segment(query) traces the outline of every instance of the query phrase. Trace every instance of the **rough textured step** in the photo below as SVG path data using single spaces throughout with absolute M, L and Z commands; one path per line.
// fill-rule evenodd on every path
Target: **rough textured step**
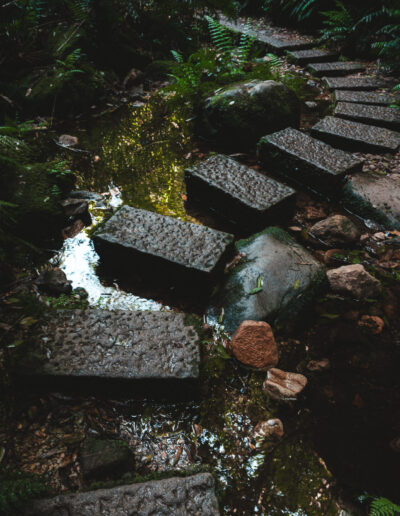
M 387 93 L 363 91 L 339 90 L 334 90 L 334 97 L 337 102 L 359 103 L 375 105 L 390 105 L 395 101 L 395 97 Z
M 338 55 L 337 53 L 332 52 L 319 49 L 309 49 L 307 50 L 302 50 L 287 52 L 288 61 L 289 60 L 296 63 L 300 65 L 311 63 L 320 63 L 330 61 L 337 59 Z
M 295 129 L 288 128 L 264 137 L 259 141 L 258 152 L 260 160 L 265 166 L 282 173 L 288 176 L 297 182 L 309 185 L 313 188 L 325 191 L 340 186 L 345 174 L 361 170 L 362 162 L 350 154 L 334 148 Z
M 33 501 L 18 513 L 25 516 L 105 516 L 150 515 L 182 515 L 215 516 L 219 515 L 218 504 L 214 489 L 214 482 L 210 473 L 201 473 L 196 475 L 185 477 L 174 477 L 166 479 L 128 485 L 117 487 L 57 496 L 53 498 Z
M 26 363 L 28 374 L 37 377 L 65 378 L 69 380 L 100 379 L 147 382 L 154 381 L 192 381 L 198 379 L 200 358 L 199 347 L 199 338 L 187 315 L 174 312 L 128 311 L 108 311 L 97 309 L 64 310 L 42 323 L 35 334 L 36 356 L 41 358 L 39 363 L 33 370 L 29 370 L 29 356 Z
M 400 130 L 400 110 L 394 108 L 361 104 L 356 104 L 340 102 L 335 107 L 334 115 L 339 117 L 364 123 L 396 130 Z
M 375 78 L 363 77 L 352 78 L 350 77 L 328 77 L 324 78 L 325 85 L 330 89 L 334 90 L 338 89 L 347 90 L 372 90 L 385 87 L 385 83 L 382 81 Z
M 398 148 L 400 144 L 400 133 L 395 132 L 388 129 L 369 125 L 330 116 L 327 116 L 312 127 L 312 133 L 315 137 L 334 145 L 354 151 L 387 152 L 395 152 Z
M 248 229 L 253 232 L 266 227 L 271 220 L 285 215 L 290 216 L 290 208 L 295 199 L 295 190 L 244 165 L 224 155 L 215 155 L 185 171 L 188 200 L 195 199 L 217 211 L 240 226 Z
M 102 259 L 118 266 L 118 261 L 129 263 L 136 272 L 158 274 L 172 281 L 180 279 L 184 281 L 196 277 L 206 281 L 214 276 L 223 266 L 226 254 L 232 246 L 233 236 L 229 234 L 196 224 L 180 221 L 174 218 L 148 211 L 124 206 L 93 236 L 95 245 Z
M 375 220 L 390 229 L 395 229 L 400 230 L 400 175 L 396 174 L 380 177 L 364 174 L 356 174 L 345 186 L 343 192 L 343 199 L 346 206 L 354 212 L 363 217 Z
M 249 34 L 251 36 L 257 41 L 265 45 L 270 50 L 277 54 L 282 54 L 286 50 L 299 50 L 312 48 L 315 43 L 311 38 L 297 37 L 289 38 L 275 33 L 273 36 L 273 30 L 258 29 L 260 30 L 248 29 L 247 23 L 236 22 L 221 16 L 219 19 L 220 24 L 229 29 L 236 32 Z
M 336 61 L 338 62 L 320 63 L 309 64 L 308 68 L 313 75 L 321 77 L 329 77 L 327 76 L 336 77 L 361 72 L 365 70 L 365 68 L 362 64 L 358 63 L 350 62 L 346 62 Z

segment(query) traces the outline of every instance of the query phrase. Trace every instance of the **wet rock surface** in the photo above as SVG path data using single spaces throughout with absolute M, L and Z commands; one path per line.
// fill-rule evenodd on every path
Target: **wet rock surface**
M 260 137 L 267 133 L 279 130 L 289 126 L 294 127 L 299 127 L 300 117 L 300 102 L 295 93 L 281 83 L 271 80 L 263 81 L 255 80 L 250 82 L 229 86 L 207 99 L 204 104 L 203 113 L 203 119 L 201 131 L 207 137 L 233 150 L 249 148 L 255 146 Z
M 288 128 L 276 133 L 263 137 L 258 144 L 258 154 L 260 160 L 268 170 L 281 172 L 297 182 L 306 184 L 318 189 L 325 189 L 338 186 L 346 174 L 361 170 L 362 162 L 353 155 L 334 148 L 325 143 L 295 129 Z
M 314 63 L 309 65 L 308 68 L 313 75 L 321 77 L 323 76 L 326 77 L 331 76 L 335 77 L 343 75 L 347 75 L 364 71 L 364 66 L 359 63 L 336 61 L 338 62 L 320 63 Z
M 345 205 L 358 214 L 364 217 L 372 219 L 384 225 L 390 229 L 400 229 L 400 175 L 394 174 L 383 176 L 376 176 L 369 174 L 357 174 L 351 178 L 345 186 L 343 194 Z
M 264 369 L 277 365 L 279 359 L 278 350 L 271 326 L 267 323 L 259 321 L 243 321 L 232 336 L 231 348 L 234 355 L 240 362 L 247 366 L 258 369 Z
M 272 397 L 279 400 L 286 401 L 296 400 L 298 395 L 303 391 L 307 384 L 307 379 L 304 375 L 296 373 L 288 372 L 275 368 L 273 368 L 268 371 L 266 380 L 263 385 L 263 389 Z
M 400 130 L 400 113 L 398 109 L 387 107 L 369 105 L 355 104 L 343 102 L 339 102 L 335 108 L 334 114 L 339 117 L 364 123 L 370 124 L 395 130 Z
M 357 242 L 361 235 L 361 231 L 352 220 L 345 216 L 341 215 L 334 215 L 318 222 L 310 228 L 310 233 L 327 245 L 331 246 L 340 245 L 348 245 Z
M 367 77 L 327 77 L 323 79 L 325 84 L 329 89 L 337 90 L 335 89 L 344 90 L 373 90 L 385 87 L 385 83 L 379 79 Z
M 67 278 L 65 274 L 60 268 L 55 268 L 42 271 L 38 277 L 35 282 L 42 291 L 52 295 L 68 294 L 72 292 L 72 288 L 71 283 Z
M 381 293 L 381 283 L 365 270 L 364 266 L 360 264 L 353 264 L 340 267 L 336 269 L 329 270 L 327 274 L 331 289 L 336 293 L 349 295 L 356 299 L 373 298 Z
M 375 105 L 388 105 L 392 104 L 395 100 L 394 96 L 387 93 L 377 92 L 361 91 L 334 90 L 334 97 L 337 102 L 359 103 Z
M 121 252 L 121 261 L 129 261 L 131 265 L 144 271 L 149 271 L 153 274 L 160 273 L 163 268 L 174 276 L 182 275 L 206 277 L 216 272 L 223 264 L 225 255 L 229 250 L 233 239 L 232 235 L 203 226 L 182 221 L 156 213 L 125 206 L 112 216 L 106 223 L 94 236 L 94 243 L 101 257 L 113 261 L 118 260 L 115 253 Z
M 324 267 L 318 262 L 283 230 L 275 228 L 268 229 L 236 244 L 237 250 L 245 255 L 243 262 L 236 266 L 229 275 L 218 293 L 213 300 L 210 311 L 215 314 L 219 314 L 222 306 L 224 310 L 224 318 L 223 323 L 226 330 L 233 333 L 242 321 L 246 320 L 261 321 L 266 321 L 270 323 L 294 321 L 306 308 L 316 293 L 324 275 Z M 261 280 L 262 290 L 254 294 L 250 294 Z
M 212 476 L 206 473 L 180 478 L 174 477 L 157 481 L 153 481 L 68 495 L 62 495 L 54 498 L 36 501 L 23 509 L 22 514 L 26 516 L 54 516 L 58 514 L 63 514 L 85 516 L 123 516 L 129 514 L 162 514 L 212 516 L 219 515 L 218 504 L 214 489 L 214 482 Z
M 185 171 L 185 177 L 188 200 L 194 199 L 217 210 L 225 217 L 243 227 L 254 230 L 262 229 L 268 225 L 268 221 L 290 215 L 295 195 L 295 190 L 244 165 L 226 156 L 220 155 L 215 155 Z
M 395 132 L 385 128 L 373 126 L 330 116 L 327 116 L 312 127 L 312 135 L 330 144 L 355 151 L 395 152 L 400 147 L 400 133 Z
M 88 202 L 83 199 L 74 198 L 70 198 L 64 200 L 60 202 L 65 214 L 72 217 L 80 215 L 88 214 Z
M 134 462 L 133 455 L 129 447 L 124 441 L 107 439 L 87 438 L 82 445 L 80 453 L 80 460 L 82 476 L 86 482 L 96 480 L 119 479 L 126 473 L 132 471 Z
M 199 353 L 198 336 L 193 327 L 185 323 L 185 315 L 172 312 L 133 312 L 115 311 L 111 312 L 95 309 L 86 310 L 64 310 L 41 326 L 36 335 L 36 342 L 41 346 L 44 356 L 42 365 L 30 373 L 36 376 L 48 376 L 80 378 L 95 378 L 133 380 L 172 380 L 197 379 L 199 372 Z
M 311 49 L 307 50 L 290 51 L 287 54 L 288 59 L 300 65 L 311 63 L 318 63 L 326 61 L 330 61 L 336 58 L 337 54 L 333 52 L 328 51 L 319 49 Z

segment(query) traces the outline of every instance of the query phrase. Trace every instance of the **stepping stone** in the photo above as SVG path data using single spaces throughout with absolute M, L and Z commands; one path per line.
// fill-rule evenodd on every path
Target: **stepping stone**
M 335 108 L 334 114 L 339 117 L 364 123 L 396 130 L 400 130 L 400 110 L 394 108 L 370 105 L 339 102 Z
M 132 268 L 132 272 L 139 272 L 160 275 L 171 281 L 179 280 L 183 282 L 198 279 L 207 284 L 223 267 L 226 257 L 232 246 L 233 236 L 229 234 L 196 224 L 181 221 L 177 219 L 152 212 L 131 207 L 125 205 L 115 214 L 104 225 L 93 237 L 95 245 L 102 259 L 118 265 L 118 261 L 129 263 Z
M 395 97 L 387 93 L 374 92 L 362 91 L 340 90 L 334 90 L 334 97 L 337 102 L 361 103 L 365 104 L 380 105 L 390 105 L 395 101 Z
M 289 128 L 263 137 L 258 144 L 258 154 L 262 164 L 289 177 L 299 183 L 307 185 L 318 190 L 329 191 L 340 186 L 345 175 L 357 171 L 361 171 L 362 162 L 350 154 L 334 148 L 295 129 Z
M 196 475 L 184 477 L 175 477 L 109 488 L 58 496 L 46 499 L 30 501 L 20 512 L 21 516 L 53 516 L 57 515 L 86 516 L 102 516 L 151 515 L 182 515 L 219 516 L 218 502 L 215 493 L 214 482 L 210 473 L 201 473 Z
M 336 61 L 338 62 L 321 63 L 317 63 L 311 64 L 307 67 L 311 73 L 315 76 L 321 77 L 325 77 L 332 76 L 336 78 L 338 76 L 347 75 L 364 71 L 365 67 L 359 63 Z
M 285 231 L 276 227 L 271 227 L 247 239 L 237 242 L 236 247 L 237 251 L 246 255 L 245 259 L 230 271 L 223 284 L 212 300 L 208 312 L 213 317 L 217 318 L 224 309 L 223 323 L 226 331 L 233 333 L 243 321 L 266 321 L 273 326 L 282 325 L 287 329 L 305 316 L 325 279 L 324 267 L 305 249 L 300 245 Z M 261 281 L 263 290 L 251 294 Z
M 343 200 L 346 207 L 362 217 L 372 219 L 390 229 L 395 229 L 400 230 L 400 174 L 393 174 L 385 176 L 375 176 L 371 174 L 355 174 L 345 186 L 343 190 Z
M 395 132 L 388 129 L 369 125 L 330 116 L 327 116 L 312 127 L 312 135 L 328 143 L 357 152 L 357 151 L 376 152 L 395 152 L 398 148 L 400 144 L 400 133 Z
M 325 77 L 323 80 L 326 86 L 330 89 L 334 90 L 338 89 L 345 90 L 372 90 L 385 87 L 385 83 L 382 81 L 375 78 L 363 77 L 358 77 L 354 78 L 348 77 Z
M 295 200 L 295 190 L 244 165 L 224 155 L 215 155 L 185 171 L 188 200 L 195 199 L 217 211 L 222 215 L 242 227 L 250 229 L 253 233 L 257 230 L 265 228 L 272 219 L 284 216 L 289 216 Z
M 287 52 L 287 57 L 289 61 L 294 62 L 300 65 L 311 63 L 320 63 L 333 60 L 337 58 L 338 54 L 336 53 L 319 49 L 311 49 L 307 50 L 302 50 Z
M 40 365 L 36 365 L 35 369 L 28 370 L 28 374 L 36 377 L 97 380 L 149 381 L 192 381 L 198 379 L 200 355 L 199 350 L 199 336 L 185 314 L 160 311 L 108 311 L 97 309 L 63 310 L 53 317 L 42 322 L 35 336 L 37 355 L 40 359 Z

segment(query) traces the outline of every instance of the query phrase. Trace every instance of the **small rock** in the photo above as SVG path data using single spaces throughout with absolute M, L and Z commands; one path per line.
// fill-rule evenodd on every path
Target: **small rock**
M 316 110 L 318 108 L 318 104 L 316 102 L 312 101 L 306 101 L 305 104 L 308 109 L 314 111 L 312 110 Z
M 272 438 L 278 440 L 282 438 L 284 434 L 284 429 L 282 421 L 279 419 L 269 419 L 269 420 L 258 423 L 254 429 L 254 436 L 256 439 L 263 438 Z
M 61 293 L 70 294 L 72 291 L 71 282 L 67 280 L 65 273 L 59 268 L 44 270 L 34 282 L 38 285 L 39 289 L 49 294 L 56 295 L 63 294 Z
M 68 147 L 77 145 L 79 140 L 78 139 L 77 137 L 66 134 L 64 134 L 60 136 L 58 142 L 60 145 Z
M 361 233 L 359 229 L 348 217 L 341 215 L 333 215 L 324 220 L 318 222 L 311 227 L 310 233 L 328 245 L 333 246 L 340 244 L 350 244 L 359 240 Z
M 331 366 L 330 360 L 327 358 L 323 358 L 323 359 L 316 361 L 318 360 L 312 360 L 306 364 L 308 365 L 306 366 L 309 371 L 315 372 L 319 372 L 327 370 L 329 370 Z
M 360 264 L 353 264 L 344 266 L 327 271 L 327 275 L 331 288 L 335 293 L 352 295 L 351 296 L 356 299 L 361 299 L 367 297 L 373 297 L 379 295 L 381 288 L 380 282 L 365 270 L 364 266 Z
M 64 213 L 68 216 L 86 215 L 88 212 L 88 204 L 87 200 L 70 198 L 60 201 L 61 206 L 63 207 Z
M 380 317 L 376 316 L 367 315 L 363 315 L 359 321 L 358 320 L 358 325 L 364 329 L 375 335 L 380 334 L 382 331 L 384 327 L 384 322 Z
M 120 440 L 102 439 L 89 438 L 84 441 L 81 449 L 80 458 L 82 475 L 85 481 L 112 479 L 117 479 L 121 478 L 123 474 L 132 470 L 134 461 L 132 452 L 126 443 Z
M 69 226 L 63 229 L 62 230 L 61 232 L 64 239 L 71 238 L 75 237 L 85 226 L 84 222 L 81 219 L 77 219 Z
M 243 321 L 235 332 L 232 338 L 231 346 L 234 356 L 241 362 L 247 366 L 259 369 L 265 369 L 276 365 L 279 359 L 278 350 L 271 327 L 268 323 L 260 321 Z
M 400 437 L 396 437 L 390 442 L 390 446 L 392 449 L 394 451 L 398 453 L 400 452 Z
M 266 380 L 263 385 L 263 389 L 275 399 L 288 401 L 291 400 L 296 400 L 298 395 L 301 393 L 307 384 L 307 379 L 304 375 L 296 373 L 288 372 L 279 369 L 273 368 L 268 371 Z

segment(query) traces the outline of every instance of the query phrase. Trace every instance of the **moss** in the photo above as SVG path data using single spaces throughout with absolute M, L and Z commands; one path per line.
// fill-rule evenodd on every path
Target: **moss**
M 185 326 L 189 326 L 193 327 L 199 339 L 200 340 L 204 340 L 203 339 L 205 335 L 202 318 L 196 315 L 192 314 L 185 314 L 184 323 Z

